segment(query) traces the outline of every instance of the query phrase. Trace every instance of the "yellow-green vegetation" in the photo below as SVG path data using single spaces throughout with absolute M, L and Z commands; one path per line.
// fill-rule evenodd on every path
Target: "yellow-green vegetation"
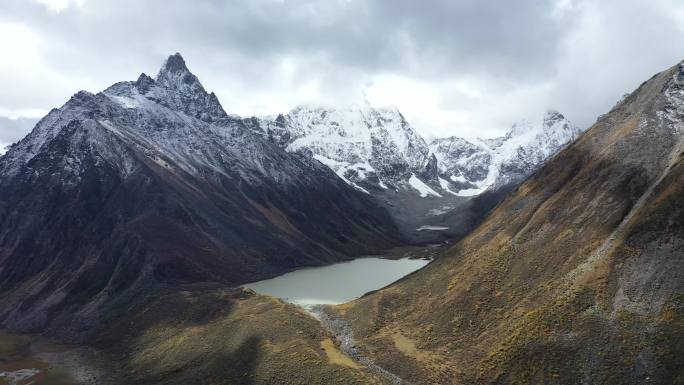
M 361 365 L 340 351 L 333 341 L 330 338 L 326 338 L 321 341 L 321 347 L 325 352 L 328 358 L 328 362 L 332 364 L 346 366 L 355 369 L 360 369 Z
M 395 332 L 392 336 L 393 341 L 396 348 L 402 353 L 419 361 L 425 362 L 429 362 L 432 358 L 429 353 L 424 352 L 417 348 L 415 341 L 405 336 L 399 332 Z
M 31 336 L 25 336 L 13 334 L 6 332 L 0 331 L 0 362 L 7 362 L 24 358 L 28 353 L 29 347 L 32 340 Z
M 120 356 L 131 383 L 199 384 L 329 384 L 333 383 L 356 384 L 381 384 L 383 380 L 343 354 L 321 328 L 318 321 L 296 306 L 274 298 L 258 295 L 248 290 L 211 288 L 190 288 L 186 290 L 156 295 L 132 309 L 127 316 L 116 323 L 99 341 L 100 346 L 112 350 L 108 345 L 113 345 Z

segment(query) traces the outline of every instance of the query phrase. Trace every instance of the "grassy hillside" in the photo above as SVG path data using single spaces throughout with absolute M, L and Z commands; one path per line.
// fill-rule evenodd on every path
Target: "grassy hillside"
M 477 229 L 426 268 L 396 284 L 335 310 L 350 322 L 362 347 L 377 363 L 413 383 L 628 384 L 665 384 L 684 383 L 684 204 L 684 172 L 681 122 L 684 67 L 678 65 L 650 79 L 603 117 L 580 138 L 506 198 Z
M 80 384 L 97 385 L 142 384 L 181 384 L 186 385 L 235 384 L 385 384 L 384 380 L 341 352 L 331 336 L 325 333 L 318 322 L 300 308 L 273 298 L 258 295 L 248 290 L 197 285 L 152 295 L 134 305 L 93 342 L 93 346 L 60 344 L 39 336 L 10 334 L 0 331 L 0 373 L 37 368 L 37 374 L 27 376 L 15 385 L 55 385 Z M 8 378 L 0 375 L 0 384 L 15 384 Z
M 325 384 L 335 383 L 356 384 L 383 384 L 382 380 L 342 354 L 329 336 L 324 333 L 318 322 L 300 308 L 273 298 L 261 296 L 241 289 L 190 288 L 186 290 L 157 295 L 136 306 L 101 337 L 96 345 L 112 353 L 121 364 L 128 381 L 133 384 Z

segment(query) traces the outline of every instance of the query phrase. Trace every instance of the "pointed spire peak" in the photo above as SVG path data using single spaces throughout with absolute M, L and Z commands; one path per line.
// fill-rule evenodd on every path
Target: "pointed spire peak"
M 180 92 L 191 93 L 197 93 L 206 94 L 206 92 L 196 76 L 189 71 L 182 56 L 178 53 L 169 56 L 160 70 L 156 78 L 156 82 L 160 85 Z
M 179 73 L 180 72 L 189 72 L 189 71 L 183 58 L 180 53 L 176 53 L 169 56 L 162 67 L 160 73 L 163 72 Z
M 144 73 L 141 73 L 136 82 L 139 83 L 141 83 L 154 82 L 154 81 L 151 77 Z
M 138 78 L 135 83 L 135 85 L 140 92 L 144 93 L 148 91 L 149 89 L 155 82 L 151 77 L 144 73 L 141 73 L 141 74 Z
M 178 52 L 168 57 L 162 66 L 156 78 L 157 81 L 168 86 L 179 82 L 187 84 L 195 83 L 199 83 L 195 75 L 191 73 L 187 67 L 184 59 Z
M 189 115 L 200 119 L 209 122 L 225 117 L 226 113 L 221 106 L 217 96 L 213 93 L 208 93 L 204 88 L 197 77 L 189 71 L 182 56 L 178 53 L 168 57 L 158 74 L 155 83 L 160 89 L 155 96 L 159 102 L 173 109 L 184 112 Z

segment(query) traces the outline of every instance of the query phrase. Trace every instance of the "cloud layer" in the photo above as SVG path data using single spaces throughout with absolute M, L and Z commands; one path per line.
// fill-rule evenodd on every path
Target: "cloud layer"
M 227 111 L 242 115 L 281 113 L 299 104 L 343 104 L 368 100 L 376 106 L 395 104 L 425 136 L 493 136 L 503 133 L 512 123 L 522 118 L 539 119 L 545 109 L 556 108 L 584 127 L 642 81 L 684 58 L 684 50 L 677 45 L 684 37 L 684 4 L 677 0 L 522 0 L 518 1 L 444 0 L 235 0 L 231 1 L 137 0 L 4 0 L 0 5 L 0 85 L 0 116 L 38 116 L 62 104 L 79 89 L 98 91 L 117 81 L 135 79 L 141 71 L 154 75 L 162 61 L 171 53 L 180 52 L 208 90 L 215 91 Z M 14 141 L 0 125 L 0 143 Z

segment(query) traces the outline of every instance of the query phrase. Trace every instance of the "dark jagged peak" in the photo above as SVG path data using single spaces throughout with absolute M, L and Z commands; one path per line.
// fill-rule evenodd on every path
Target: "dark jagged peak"
M 31 133 L 0 159 L 0 324 L 3 328 L 64 330 L 64 336 L 101 326 L 101 319 L 111 319 L 138 296 L 158 287 L 195 282 L 220 282 L 233 286 L 289 271 L 294 265 L 321 265 L 362 253 L 373 253 L 398 244 L 395 226 L 386 211 L 369 198 L 350 187 L 319 162 L 286 152 L 246 129 L 238 117 L 226 115 L 214 94 L 208 93 L 179 64 L 179 58 L 170 57 L 156 81 L 145 75 L 115 84 L 98 93 L 78 92 L 70 101 L 41 120 Z M 193 82 L 170 83 L 178 75 Z M 47 231 L 37 236 L 35 228 Z
M 145 73 L 141 73 L 141 74 L 135 83 L 137 89 L 142 93 L 146 93 L 155 83 L 154 79 L 153 79 Z
M 180 54 L 178 53 L 170 56 L 165 62 L 159 72 L 156 79 L 159 84 L 167 87 L 182 91 L 186 91 L 188 90 L 206 92 L 196 76 L 190 72 L 186 65 L 184 60 Z
M 158 73 L 155 84 L 162 89 L 149 95 L 161 104 L 173 109 L 181 111 L 196 118 L 209 122 L 226 117 L 226 114 L 214 93 L 207 93 L 197 77 L 189 71 L 184 60 L 180 54 L 176 53 L 167 59 Z M 152 79 L 145 75 L 144 83 L 149 85 Z M 148 90 L 141 89 L 145 94 Z
M 176 53 L 169 56 L 164 65 L 161 71 L 172 72 L 189 72 L 185 62 L 180 53 Z
M 281 113 L 282 114 L 278 114 L 277 118 L 275 120 L 275 125 L 281 128 L 284 128 L 286 125 L 286 120 L 283 114 Z
M 421 174 L 422 179 L 429 182 L 438 182 L 439 174 L 439 168 L 438 161 L 435 154 L 432 153 Z
M 70 98 L 70 101 L 78 101 L 83 102 L 91 100 L 94 96 L 92 93 L 84 90 L 80 90 L 82 91 L 79 91 Z
M 141 106 L 135 99 L 139 97 L 143 97 L 167 108 L 210 123 L 227 117 L 215 93 L 208 93 L 201 84 L 197 77 L 188 70 L 183 59 L 178 53 L 166 59 L 155 80 L 143 72 L 135 82 L 119 82 L 106 89 L 103 93 L 109 96 L 114 96 L 116 101 L 126 108 L 137 108 Z

